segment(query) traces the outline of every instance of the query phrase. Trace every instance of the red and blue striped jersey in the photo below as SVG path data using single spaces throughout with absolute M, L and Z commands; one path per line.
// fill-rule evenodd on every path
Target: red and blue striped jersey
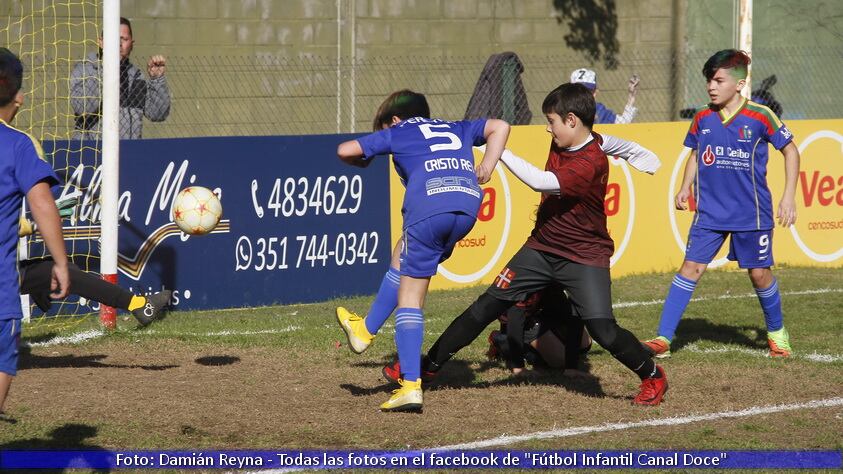
M 769 108 L 745 99 L 739 109 L 731 116 L 725 116 L 723 111 L 710 107 L 697 111 L 683 144 L 697 151 L 697 170 L 695 182 L 695 196 L 697 208 L 694 224 L 707 229 L 731 231 L 760 230 L 774 228 L 771 194 L 766 179 L 768 159 L 768 142 L 779 150 L 792 141 L 792 134 Z

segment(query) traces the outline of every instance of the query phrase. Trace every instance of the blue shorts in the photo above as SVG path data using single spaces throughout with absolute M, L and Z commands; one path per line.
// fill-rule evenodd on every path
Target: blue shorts
M 403 230 L 400 274 L 418 278 L 429 277 L 435 275 L 439 264 L 449 258 L 456 243 L 467 235 L 474 225 L 477 217 L 458 212 L 433 215 L 406 228 Z
M 727 259 L 733 261 L 737 261 L 740 268 L 745 269 L 770 267 L 774 265 L 772 250 L 772 244 L 773 230 L 749 231 L 727 231 L 704 229 L 692 224 L 688 237 L 685 260 L 709 265 L 722 246 L 726 238 L 731 235 L 729 252 Z
M 18 319 L 8 319 L 4 320 L 0 320 L 0 372 L 15 376 L 16 374 L 18 362 L 18 347 L 20 339 L 21 321 Z

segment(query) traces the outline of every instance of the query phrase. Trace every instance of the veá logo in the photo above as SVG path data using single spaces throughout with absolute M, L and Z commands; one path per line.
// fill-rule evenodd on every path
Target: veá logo
M 829 130 L 822 130 L 809 135 L 800 143 L 801 167 L 797 184 L 797 221 L 790 230 L 798 247 L 812 260 L 820 262 L 832 262 L 843 257 L 843 198 L 843 135 Z
M 625 160 L 609 157 L 610 168 L 606 194 L 604 201 L 604 207 L 607 217 L 607 227 L 610 235 L 615 243 L 615 251 L 610 260 L 610 266 L 614 266 L 622 256 L 627 247 L 632 235 L 635 213 L 635 191 L 629 166 Z M 623 179 L 618 176 L 618 169 L 623 173 Z

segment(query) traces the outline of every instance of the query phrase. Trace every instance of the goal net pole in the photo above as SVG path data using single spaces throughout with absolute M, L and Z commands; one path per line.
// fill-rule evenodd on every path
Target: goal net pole
M 738 11 L 738 49 L 744 51 L 752 57 L 752 22 L 753 0 L 739 0 Z M 751 96 L 752 63 L 747 67 L 747 74 L 746 83 L 741 92 L 744 97 L 750 100 Z
M 103 47 L 102 120 L 102 173 L 101 202 L 101 249 L 100 272 L 103 279 L 112 283 L 117 284 L 118 214 L 119 184 L 119 93 L 120 33 L 120 0 L 103 0 Z M 104 327 L 111 329 L 116 328 L 116 309 L 102 304 L 100 311 L 100 321 Z

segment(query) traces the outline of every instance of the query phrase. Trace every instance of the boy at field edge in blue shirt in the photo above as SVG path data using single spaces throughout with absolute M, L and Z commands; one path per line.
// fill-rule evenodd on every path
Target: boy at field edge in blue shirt
M 408 90 L 393 92 L 380 106 L 374 121 L 375 133 L 339 144 L 338 155 L 344 162 L 358 166 L 367 166 L 376 155 L 392 154 L 395 168 L 406 188 L 402 210 L 404 234 L 393 255 L 390 271 L 397 277 L 400 269 L 395 326 L 395 340 L 399 359 L 404 370 L 399 389 L 379 408 L 383 411 L 422 411 L 422 399 L 420 360 L 424 321 L 422 309 L 431 277 L 436 274 L 438 265 L 450 256 L 456 243 L 467 235 L 474 225 L 483 194 L 479 186 L 488 182 L 505 146 L 511 126 L 502 120 L 486 119 L 451 122 L 431 118 L 428 104 L 424 95 Z M 337 317 L 353 351 L 361 354 L 374 338 L 366 320 L 342 308 L 337 308 Z M 475 167 L 472 147 L 486 143 L 486 150 L 481 163 Z M 372 329 L 377 332 L 385 318 L 379 318 Z
M 6 48 L 0 48 L 0 268 L 0 348 L 0 415 L 13 378 L 16 374 L 22 312 L 19 290 L 19 280 L 17 250 L 19 220 L 23 197 L 25 196 L 43 239 L 54 261 L 51 271 L 51 297 L 58 299 L 67 295 L 69 288 L 68 262 L 62 234 L 61 220 L 49 187 L 59 182 L 51 167 L 44 159 L 41 147 L 37 140 L 9 125 L 23 104 L 24 96 L 21 90 L 23 74 L 23 65 L 17 56 Z
M 762 308 L 766 322 L 770 357 L 789 357 L 791 350 L 788 331 L 784 328 L 779 287 L 770 269 L 773 264 L 772 247 L 774 226 L 771 195 L 766 179 L 769 143 L 783 154 L 785 163 L 785 187 L 776 216 L 781 226 L 788 227 L 796 221 L 795 194 L 800 157 L 791 133 L 769 108 L 745 99 L 739 93 L 745 85 L 750 58 L 745 52 L 731 49 L 717 52 L 705 63 L 703 70 L 711 103 L 695 115 L 684 143 L 692 152 L 686 165 L 682 185 L 675 198 L 675 207 L 680 210 L 687 210 L 693 181 L 696 213 L 688 235 L 685 259 L 670 288 L 662 310 L 657 338 L 643 342 L 653 356 L 661 358 L 669 357 L 671 340 L 699 280 L 727 237 L 731 236 L 728 259 L 738 262 L 740 268 L 747 269 Z

